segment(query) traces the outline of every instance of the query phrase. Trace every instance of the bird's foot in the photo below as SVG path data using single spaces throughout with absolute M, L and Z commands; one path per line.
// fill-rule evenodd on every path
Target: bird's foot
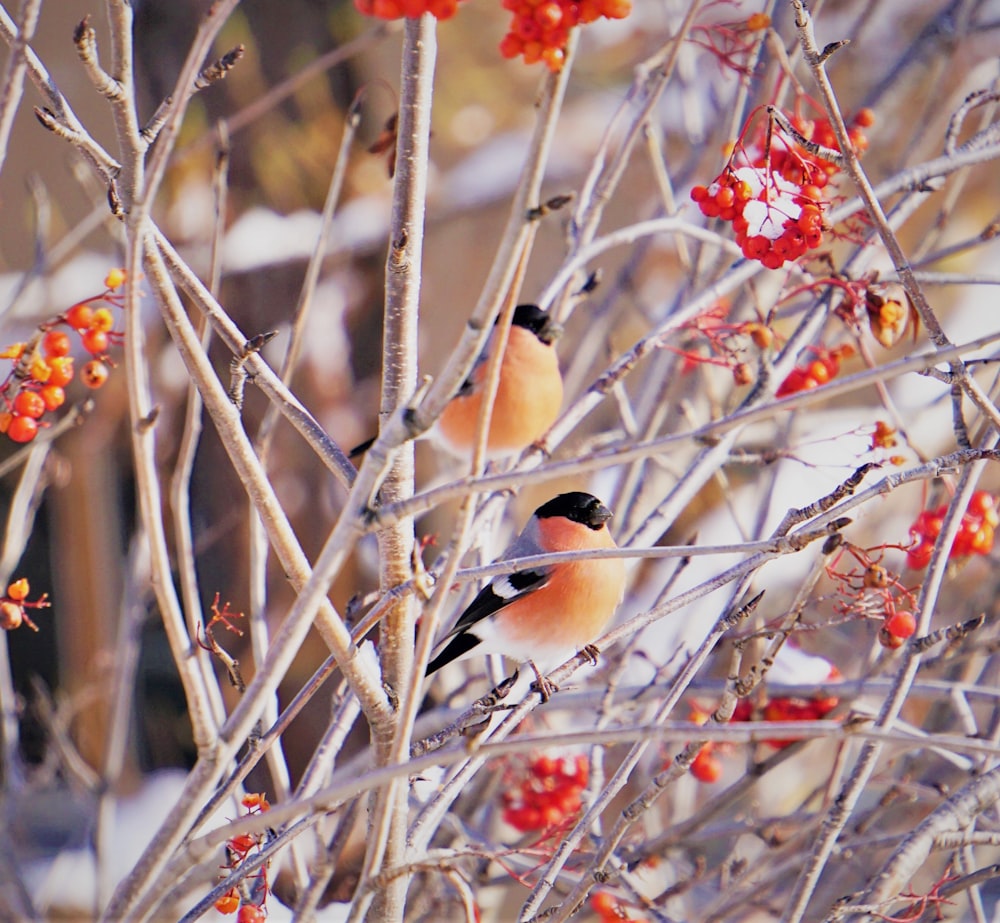
M 501 682 L 488 693 L 476 701 L 474 709 L 477 713 L 488 714 L 494 711 L 511 707 L 501 704 L 513 688 L 519 676 L 519 671 L 515 670 L 513 674 Z
M 597 646 L 593 644 L 587 644 L 580 650 L 579 654 L 583 656 L 592 666 L 596 666 L 598 662 L 598 658 L 601 652 Z
M 531 690 L 539 694 L 543 704 L 548 702 L 552 695 L 559 691 L 559 686 L 541 674 L 534 662 L 529 660 L 528 662 L 536 677 L 536 682 L 531 685 Z

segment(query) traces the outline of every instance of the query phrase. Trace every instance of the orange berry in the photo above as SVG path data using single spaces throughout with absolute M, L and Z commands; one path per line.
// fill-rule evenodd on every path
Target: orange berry
M 82 371 L 81 378 L 86 387 L 93 389 L 100 388 L 106 381 L 109 375 L 109 369 L 105 363 L 97 359 L 87 362 Z
M 233 913 L 238 909 L 240 902 L 239 894 L 235 888 L 233 888 L 215 901 L 215 909 L 220 913 L 228 915 Z
M 766 349 L 770 347 L 773 341 L 773 333 L 768 327 L 763 324 L 755 322 L 751 322 L 747 327 L 747 332 L 755 346 L 759 349 Z
M 66 322 L 73 328 L 77 330 L 83 330 L 89 327 L 93 313 L 92 309 L 86 303 L 80 303 L 72 307 L 65 312 L 63 316 Z
M 42 346 L 46 357 L 59 357 L 69 355 L 72 345 L 69 337 L 65 332 L 58 330 L 49 330 L 45 335 L 42 342 Z
M 624 19 L 629 15 L 632 9 L 632 5 L 631 0 L 605 0 L 601 5 L 601 12 L 604 17 L 610 19 Z
M 65 392 L 62 387 L 55 385 L 47 384 L 39 392 L 47 410 L 54 411 L 64 404 L 65 400 Z
M 13 441 L 19 443 L 27 443 L 33 440 L 37 434 L 38 428 L 38 424 L 34 418 L 15 414 L 11 420 L 9 425 L 6 431 L 9 438 Z
M 123 285 L 127 277 L 125 270 L 121 268 L 116 268 L 109 271 L 104 281 L 105 287 L 110 290 L 116 289 Z
M 93 312 L 91 320 L 88 326 L 88 330 L 99 330 L 105 332 L 110 332 L 114 327 L 114 316 L 110 309 L 106 308 L 99 308 Z
M 823 384 L 829 381 L 832 376 L 831 371 L 826 364 L 819 360 L 814 360 L 807 368 L 807 375 L 813 379 L 818 384 Z
M 44 413 L 46 409 L 45 403 L 41 395 L 33 391 L 22 390 L 16 396 L 13 402 L 13 408 L 15 415 L 19 415 L 35 419 L 39 419 Z
M 12 582 L 7 589 L 7 596 L 14 601 L 20 602 L 27 598 L 30 591 L 30 585 L 28 579 L 22 577 Z
M 875 122 L 875 115 L 872 109 L 865 107 L 858 111 L 853 120 L 856 125 L 864 128 L 871 127 Z
M 54 358 L 49 361 L 50 373 L 46 376 L 46 380 L 49 385 L 64 387 L 70 383 L 74 376 L 74 361 L 73 357 L 67 356 Z
M 760 31 L 769 27 L 771 23 L 770 17 L 766 13 L 759 12 L 751 15 L 746 22 L 746 28 L 750 31 Z
M 0 433 L 6 433 L 13 418 L 13 414 L 8 411 L 0 412 Z
M 255 809 L 261 812 L 265 812 L 270 809 L 270 805 L 266 797 L 263 793 L 247 793 L 241 800 L 241 804 L 250 811 Z
M 561 48 L 545 48 L 541 55 L 541 58 L 551 72 L 556 73 L 560 72 L 565 62 L 565 51 Z
M 24 616 L 24 612 L 21 606 L 14 602 L 8 601 L 4 601 L 0 603 L 0 629 L 7 630 L 12 630 L 18 628 L 22 624 Z
M 85 349 L 93 355 L 101 356 L 106 353 L 110 343 L 108 335 L 105 331 L 97 329 L 89 329 L 82 335 L 82 343 Z

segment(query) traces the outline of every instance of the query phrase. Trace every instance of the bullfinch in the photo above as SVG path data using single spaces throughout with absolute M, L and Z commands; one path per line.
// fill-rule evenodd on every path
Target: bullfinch
M 625 562 L 619 558 L 577 560 L 494 577 L 465 610 L 445 639 L 446 644 L 427 666 L 428 676 L 450 662 L 476 654 L 499 653 L 521 663 L 529 662 L 539 676 L 563 662 L 596 640 L 623 598 L 626 577 Z M 500 560 L 506 560 L 545 553 L 617 548 L 606 524 L 613 513 L 594 496 L 582 491 L 560 494 L 539 507 Z
M 515 308 L 500 371 L 487 440 L 487 458 L 494 459 L 519 453 L 540 438 L 556 420 L 563 401 L 563 383 L 555 347 L 561 328 L 546 312 L 531 304 L 521 304 Z M 427 434 L 454 455 L 464 458 L 470 454 L 475 443 L 489 357 L 495 338 L 493 334 L 468 378 L 445 408 L 435 425 Z M 351 451 L 352 458 L 367 450 L 374 440 L 368 440 Z

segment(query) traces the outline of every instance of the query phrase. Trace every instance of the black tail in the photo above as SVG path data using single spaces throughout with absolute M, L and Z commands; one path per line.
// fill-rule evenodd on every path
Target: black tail
M 359 457 L 369 450 L 375 441 L 376 437 L 371 437 L 350 450 L 347 456 L 351 459 Z
M 425 676 L 429 676 L 445 665 L 457 659 L 481 643 L 481 639 L 470 632 L 461 632 L 455 635 L 452 639 L 438 655 L 430 661 L 425 672 Z

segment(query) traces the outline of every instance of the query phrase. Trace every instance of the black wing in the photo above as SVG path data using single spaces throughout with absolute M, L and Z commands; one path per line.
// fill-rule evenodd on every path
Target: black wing
M 483 589 L 463 613 L 447 637 L 452 640 L 428 664 L 425 675 L 430 675 L 445 665 L 457 659 L 480 644 L 482 640 L 471 630 L 474 625 L 498 611 L 518 597 L 545 584 L 549 572 L 545 570 L 517 572 L 494 580 Z
M 449 637 L 467 630 L 472 626 L 495 613 L 518 597 L 542 586 L 547 582 L 549 570 L 528 570 L 496 578 L 483 588 L 462 614 L 449 634 Z

